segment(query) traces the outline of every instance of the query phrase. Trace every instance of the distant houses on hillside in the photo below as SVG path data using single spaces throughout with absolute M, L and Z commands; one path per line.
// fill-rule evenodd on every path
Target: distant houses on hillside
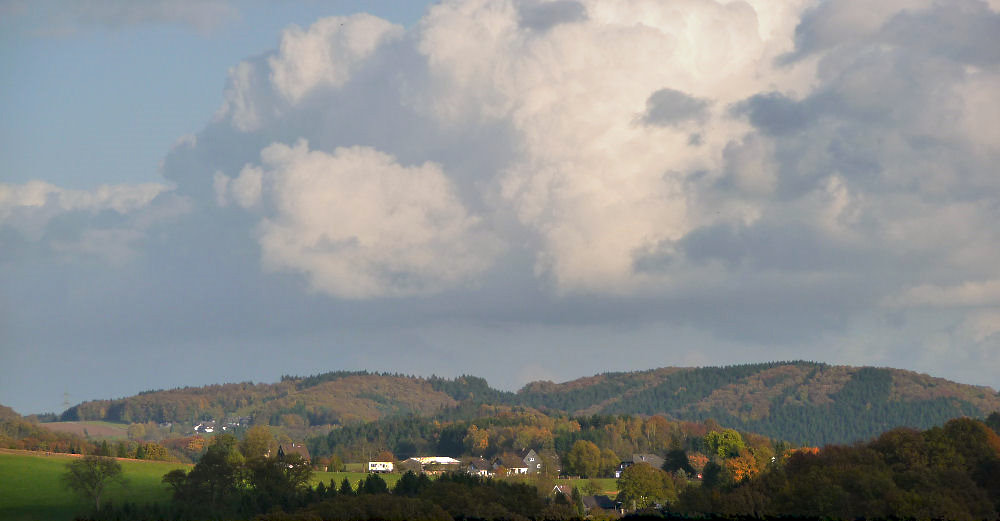
M 249 417 L 238 417 L 234 418 L 230 418 L 220 422 L 213 419 L 200 421 L 194 425 L 193 430 L 197 433 L 209 434 L 228 431 L 242 427 L 249 427 L 251 420 Z
M 501 454 L 490 460 L 480 457 L 466 459 L 464 462 L 454 458 L 441 456 L 429 456 L 411 457 L 394 466 L 391 462 L 368 461 L 368 472 L 391 472 L 396 469 L 401 472 L 412 471 L 416 473 L 435 474 L 451 471 L 463 471 L 469 474 L 485 477 L 492 477 L 498 474 L 507 476 L 514 475 L 531 475 L 541 472 L 542 468 L 541 457 L 532 449 L 524 449 L 520 451 Z

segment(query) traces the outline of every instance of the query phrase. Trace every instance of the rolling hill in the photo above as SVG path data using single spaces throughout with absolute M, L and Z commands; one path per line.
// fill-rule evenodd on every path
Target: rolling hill
M 295 426 L 349 424 L 405 415 L 428 416 L 461 414 L 464 405 L 480 403 L 532 407 L 550 414 L 580 416 L 629 414 L 662 415 L 672 419 L 694 421 L 712 419 L 726 426 L 800 443 L 816 444 L 837 443 L 866 439 L 899 425 L 925 429 L 959 416 L 983 416 L 1000 409 L 1000 395 L 992 388 L 967 385 L 908 371 L 885 368 L 834 366 L 820 363 L 799 361 L 696 368 L 673 367 L 633 372 L 607 373 L 561 383 L 533 382 L 514 393 L 493 389 L 481 378 L 466 376 L 454 379 L 430 378 L 361 372 L 335 372 L 306 377 L 286 377 L 274 384 L 241 383 L 145 392 L 129 398 L 84 402 L 63 412 L 62 420 L 100 420 L 126 422 L 194 422 L 202 418 L 249 417 L 255 422 Z

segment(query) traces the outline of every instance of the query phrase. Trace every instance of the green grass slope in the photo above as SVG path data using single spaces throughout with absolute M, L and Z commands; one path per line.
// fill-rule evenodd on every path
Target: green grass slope
M 71 456 L 61 455 L 27 454 L 0 452 L 0 521 L 72 520 L 78 515 L 92 509 L 92 505 L 62 486 L 60 477 L 64 472 L 66 463 L 73 460 Z M 127 483 L 123 486 L 115 485 L 110 488 L 105 500 L 116 504 L 127 501 L 138 503 L 166 502 L 169 498 L 168 488 L 160 481 L 163 475 L 173 469 L 187 467 L 179 463 L 147 462 L 120 460 Z

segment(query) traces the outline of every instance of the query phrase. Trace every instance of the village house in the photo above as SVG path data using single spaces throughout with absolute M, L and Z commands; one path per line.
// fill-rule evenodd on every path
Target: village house
M 470 461 L 466 467 L 466 473 L 473 475 L 477 475 L 483 477 L 492 477 L 494 474 L 493 466 L 486 460 L 480 457 L 481 458 L 475 458 Z
M 277 451 L 277 457 L 279 460 L 283 460 L 290 455 L 295 454 L 301 457 L 304 462 L 308 463 L 310 460 L 310 455 L 307 448 L 301 444 L 292 443 L 292 444 L 279 445 Z M 270 451 L 268 451 L 267 456 L 270 457 Z
M 507 475 L 511 475 L 528 474 L 528 468 L 523 459 L 516 454 L 510 453 L 506 453 L 494 458 L 492 465 L 495 472 L 503 471 Z
M 605 495 L 590 495 L 582 497 L 582 501 L 587 512 L 593 514 L 602 511 L 615 512 L 622 516 L 624 512 L 622 504 Z
M 517 453 L 527 468 L 527 474 L 533 474 L 541 472 L 542 468 L 542 463 L 541 459 L 533 449 L 523 449 Z
M 393 472 L 394 468 L 394 462 L 368 461 L 368 473 L 389 473 Z
M 523 449 L 515 453 L 504 453 L 494 458 L 493 462 L 493 469 L 498 470 L 502 467 L 505 471 L 507 475 L 524 474 L 535 474 L 541 472 L 542 468 L 542 463 L 541 459 L 533 449 Z
M 661 469 L 665 462 L 664 459 L 654 454 L 633 454 L 631 460 L 622 461 L 615 470 L 615 479 L 620 478 L 623 471 L 629 467 L 636 463 L 645 463 L 656 469 Z

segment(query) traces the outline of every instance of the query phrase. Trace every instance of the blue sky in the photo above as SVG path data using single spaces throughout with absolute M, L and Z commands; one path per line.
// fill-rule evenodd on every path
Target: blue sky
M 475 374 L 509 390 L 536 379 L 564 380 L 605 371 L 795 359 L 904 368 L 997 389 L 1000 370 L 1000 181 L 994 168 L 1000 158 L 1000 2 L 960 0 L 946 7 L 928 1 L 868 3 L 853 0 L 716 2 L 711 0 L 451 0 L 440 2 L 102 1 L 83 3 L 0 1 L 0 338 L 0 402 L 24 413 L 61 410 L 64 392 L 72 402 L 134 394 L 142 390 L 354 369 L 442 375 Z

